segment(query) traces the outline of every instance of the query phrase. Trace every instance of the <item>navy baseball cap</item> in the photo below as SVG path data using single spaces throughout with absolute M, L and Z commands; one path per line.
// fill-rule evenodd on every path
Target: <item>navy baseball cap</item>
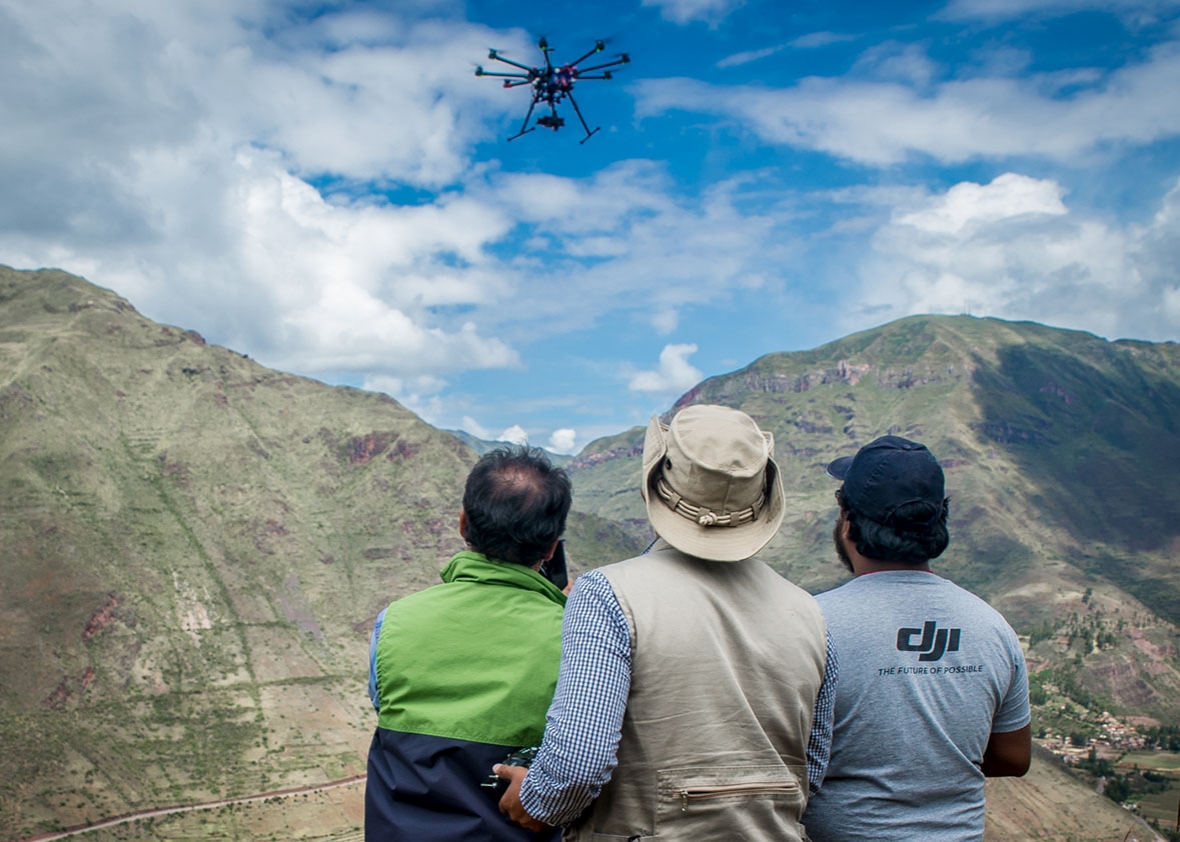
M 915 502 L 926 503 L 934 509 L 934 515 L 924 523 L 932 523 L 942 514 L 945 496 L 945 484 L 943 471 L 937 460 L 924 445 L 896 436 L 888 435 L 879 438 L 861 448 L 855 456 L 836 459 L 827 466 L 827 474 L 843 482 L 842 495 L 846 505 L 854 512 L 878 523 L 888 524 L 898 507 Z

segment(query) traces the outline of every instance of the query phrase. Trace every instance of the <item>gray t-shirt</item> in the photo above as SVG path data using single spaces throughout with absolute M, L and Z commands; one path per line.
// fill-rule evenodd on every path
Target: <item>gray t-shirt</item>
M 840 658 L 840 677 L 836 693 L 832 755 L 820 791 L 811 797 L 803 819 L 812 842 L 885 842 L 889 840 L 952 842 L 982 839 L 984 827 L 984 778 L 980 766 L 990 734 L 1016 731 L 1030 722 L 1026 666 L 1017 636 L 1001 615 L 977 596 L 930 572 L 905 570 L 871 573 L 817 596 Z

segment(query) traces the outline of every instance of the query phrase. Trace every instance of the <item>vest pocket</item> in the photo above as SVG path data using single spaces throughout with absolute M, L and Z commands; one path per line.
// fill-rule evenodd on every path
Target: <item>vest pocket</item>
M 799 778 L 785 766 L 752 766 L 730 767 L 721 766 L 685 769 L 662 770 L 658 773 L 659 801 L 657 812 L 657 837 L 677 838 L 680 832 L 691 830 L 691 838 L 702 839 L 778 838 L 799 839 L 798 824 L 805 802 Z M 753 831 L 747 836 L 741 835 L 743 826 Z
M 738 797 L 770 796 L 781 795 L 785 796 L 798 794 L 800 790 L 799 783 L 792 781 L 781 782 L 755 782 L 725 785 L 697 786 L 684 786 L 679 790 L 680 806 L 682 812 L 687 812 L 693 804 L 706 799 L 723 798 L 731 796 Z

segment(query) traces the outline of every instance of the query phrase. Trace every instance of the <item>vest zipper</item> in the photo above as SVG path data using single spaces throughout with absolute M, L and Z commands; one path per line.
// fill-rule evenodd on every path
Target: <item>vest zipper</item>
M 686 812 L 690 801 L 718 797 L 736 795 L 761 795 L 794 794 L 799 792 L 800 788 L 797 782 L 789 781 L 787 782 L 754 782 L 741 784 L 685 787 L 679 790 L 682 812 Z

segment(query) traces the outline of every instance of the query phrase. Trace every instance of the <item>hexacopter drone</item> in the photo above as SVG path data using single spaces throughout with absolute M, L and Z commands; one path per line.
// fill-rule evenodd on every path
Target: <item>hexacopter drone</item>
M 555 68 L 548 55 L 552 49 L 543 36 L 538 43 L 545 60 L 544 68 L 530 67 L 502 57 L 495 48 L 489 51 L 489 59 L 502 62 L 521 69 L 524 73 L 505 73 L 485 72 L 482 67 L 476 67 L 476 77 L 489 76 L 505 78 L 503 85 L 506 89 L 529 84 L 532 94 L 532 100 L 519 132 L 506 140 L 511 141 L 533 131 L 539 126 L 556 131 L 564 125 L 564 119 L 557 114 L 557 106 L 566 98 L 572 105 L 586 133 L 579 143 L 584 143 L 602 127 L 590 130 L 573 95 L 573 86 L 579 80 L 611 80 L 613 75 L 605 68 L 628 64 L 630 60 L 628 54 L 621 54 L 615 61 L 580 69 L 577 65 L 591 56 L 604 50 L 605 41 L 597 40 L 593 49 L 575 61 Z M 539 117 L 530 128 L 528 123 L 537 105 L 544 103 L 551 112 Z M 601 75 L 584 75 L 601 69 Z

